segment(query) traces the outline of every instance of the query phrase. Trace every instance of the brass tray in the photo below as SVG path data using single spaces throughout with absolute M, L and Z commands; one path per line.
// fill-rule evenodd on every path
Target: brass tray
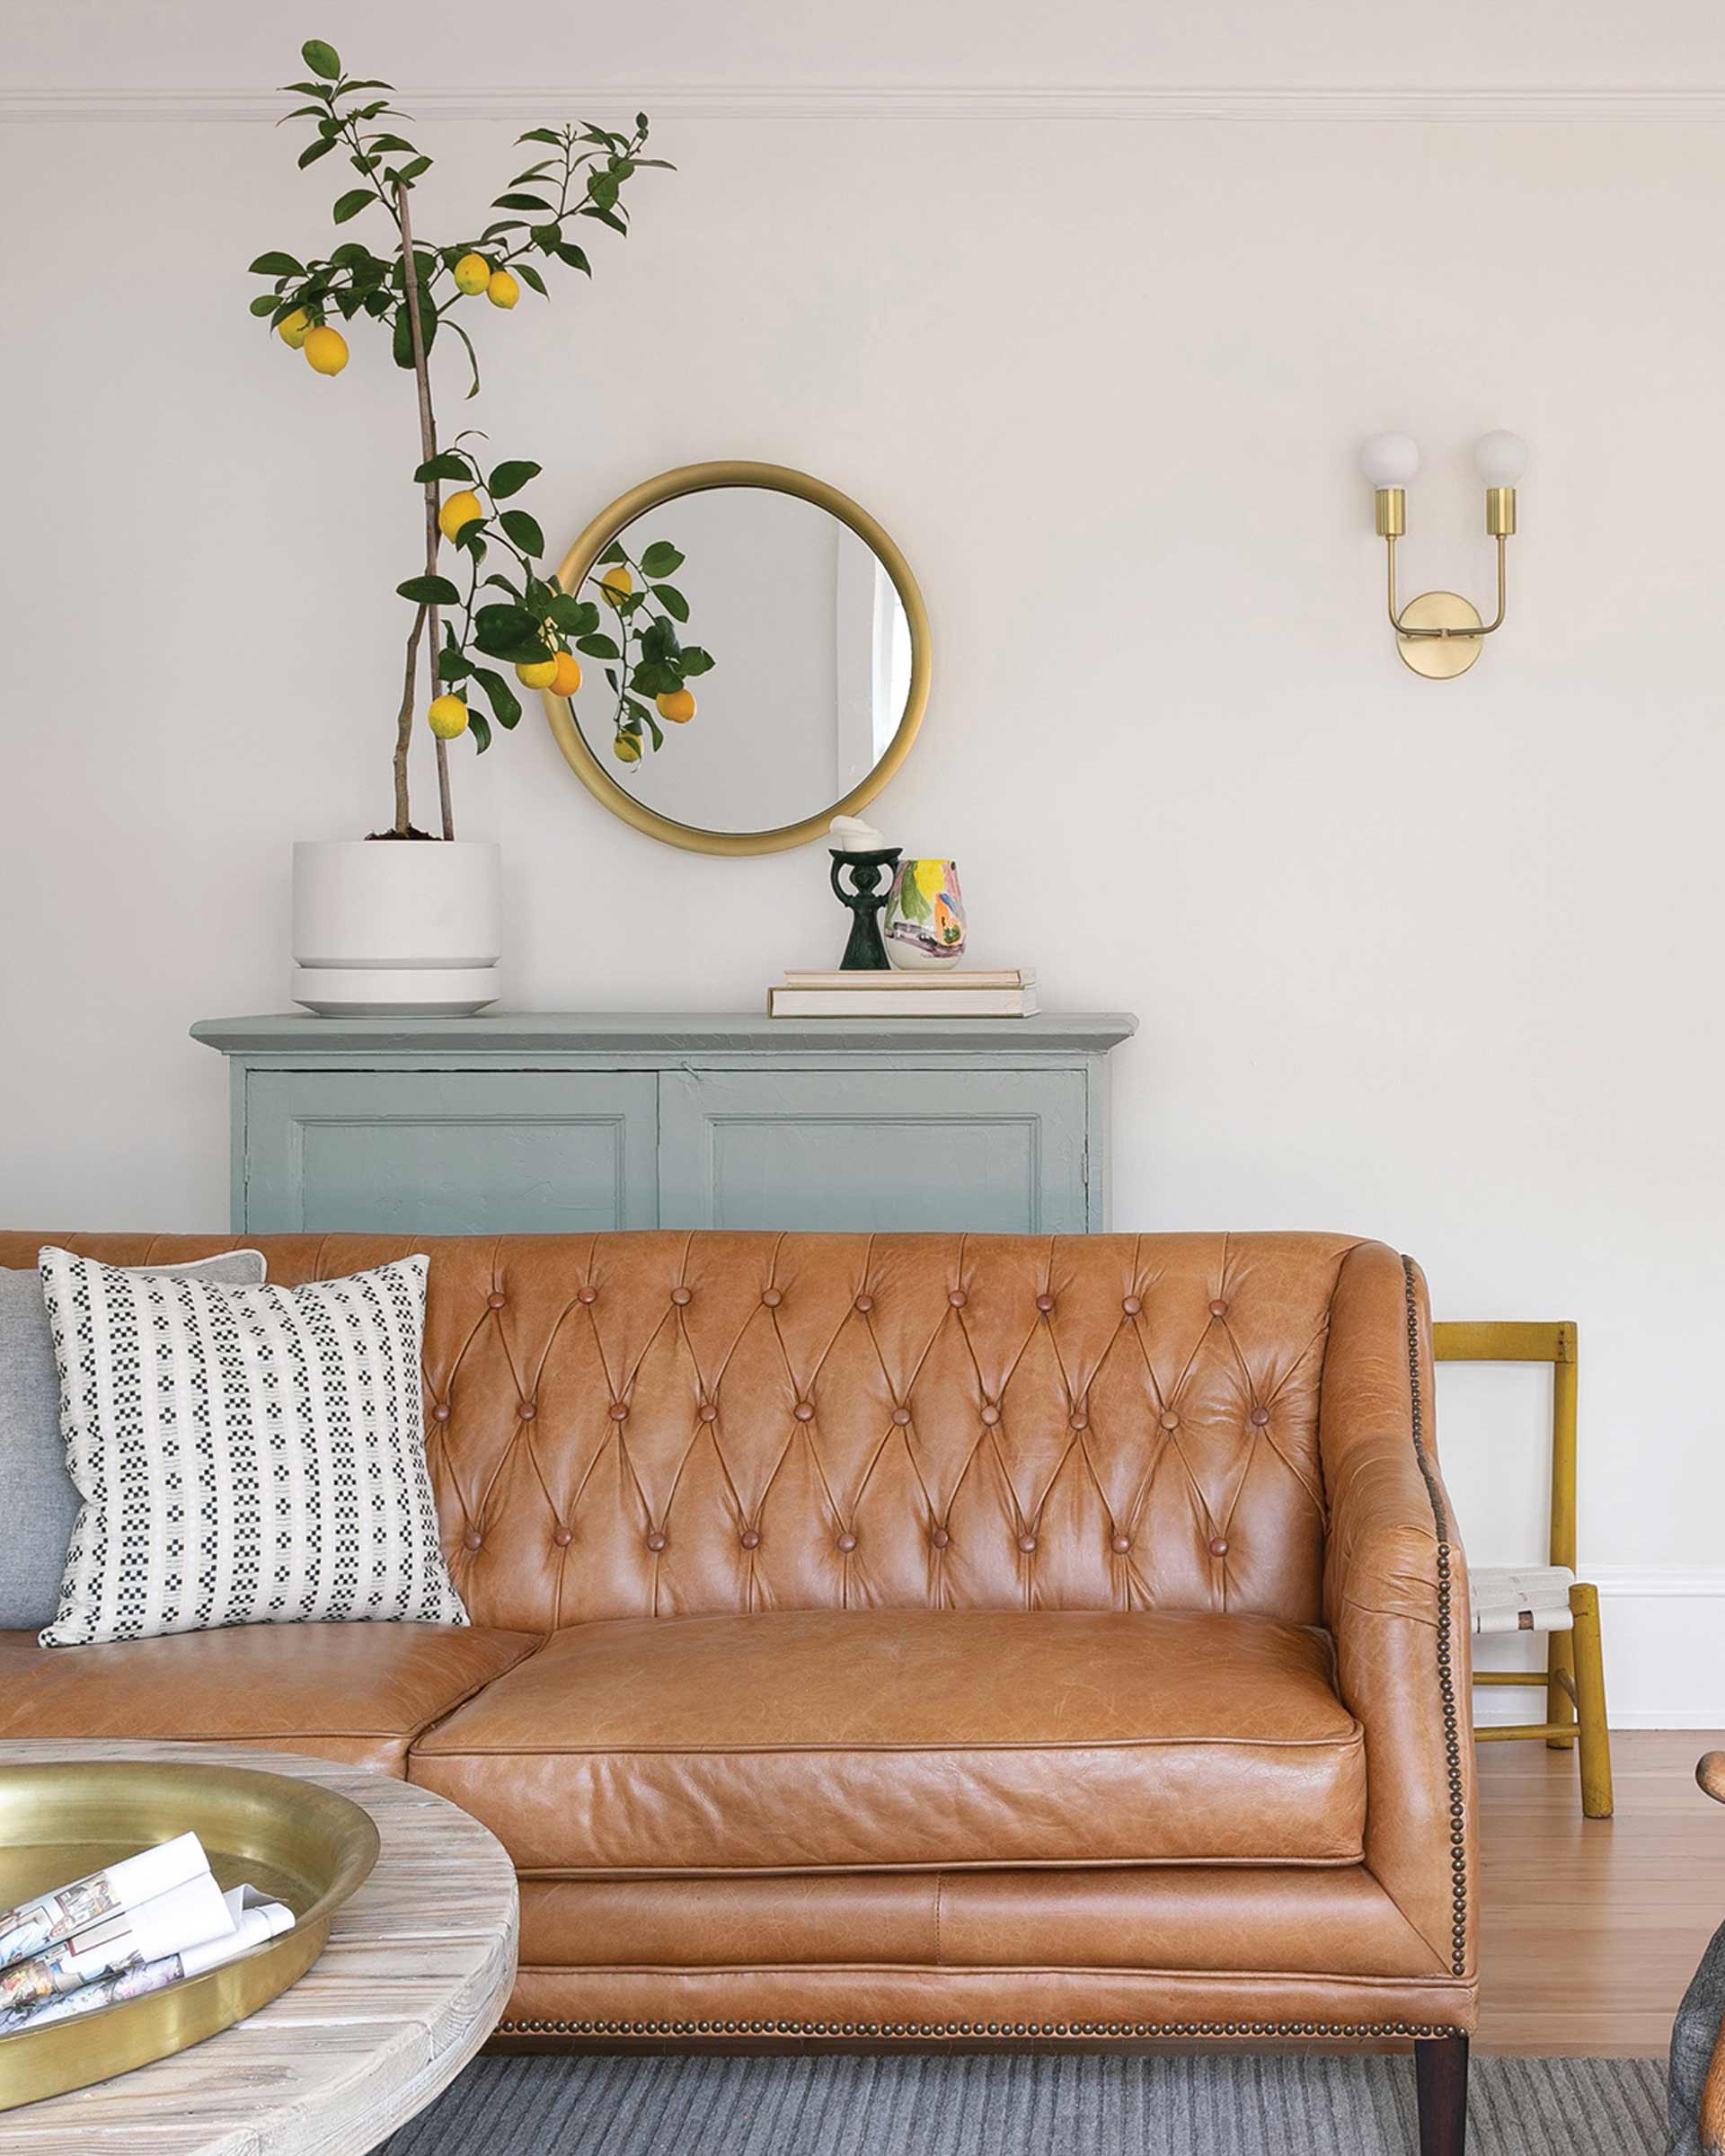
M 294 1909 L 295 1927 L 230 1963 L 164 1989 L 32 2031 L 27 2028 L 0 2037 L 0 2112 L 90 2084 L 185 2049 L 257 2010 L 304 1975 L 324 1948 L 334 1913 L 371 1873 L 378 1853 L 377 1828 L 360 1806 L 315 1782 L 266 1772 L 170 1762 L 75 1762 L 0 1765 L 0 1910 L 182 1833 L 198 1833 L 223 1889 L 248 1881 Z

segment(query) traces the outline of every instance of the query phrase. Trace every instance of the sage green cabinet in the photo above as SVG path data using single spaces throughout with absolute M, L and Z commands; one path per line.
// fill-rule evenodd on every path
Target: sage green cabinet
M 676 1227 L 1085 1232 L 1106 1224 L 1107 1054 L 1137 1027 L 1121 1013 L 990 1021 L 777 1021 L 748 1017 L 529 1013 L 448 1021 L 273 1017 L 202 1021 L 193 1035 L 229 1056 L 232 1080 L 232 1223 L 241 1232 L 366 1230 L 437 1233 Z

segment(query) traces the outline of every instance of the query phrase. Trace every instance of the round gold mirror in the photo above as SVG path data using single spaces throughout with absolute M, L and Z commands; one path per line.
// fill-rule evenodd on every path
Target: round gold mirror
M 903 762 L 920 724 L 929 691 L 929 630 L 920 592 L 898 547 L 870 515 L 836 489 L 797 471 L 761 463 L 725 462 L 683 466 L 642 483 L 611 504 L 577 538 L 556 573 L 562 590 L 597 605 L 598 628 L 574 641 L 583 678 L 570 697 L 544 692 L 548 720 L 565 758 L 592 794 L 635 828 L 681 848 L 714 853 L 753 854 L 791 848 L 824 835 L 834 815 L 855 812 L 878 794 Z

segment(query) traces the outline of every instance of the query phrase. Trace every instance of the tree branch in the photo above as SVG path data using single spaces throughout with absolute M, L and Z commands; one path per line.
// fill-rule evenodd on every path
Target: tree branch
M 409 214 L 406 184 L 397 181 L 395 192 L 396 214 L 402 234 L 404 299 L 408 314 L 416 379 L 423 461 L 429 462 L 438 453 L 427 356 L 420 318 L 419 281 Z M 426 575 L 437 575 L 439 540 L 438 482 L 430 479 L 425 483 Z M 436 742 L 442 835 L 447 841 L 455 837 L 447 747 L 441 737 Z M 438 608 L 433 601 L 425 611 L 429 629 L 430 670 L 433 696 L 439 693 L 440 623 Z

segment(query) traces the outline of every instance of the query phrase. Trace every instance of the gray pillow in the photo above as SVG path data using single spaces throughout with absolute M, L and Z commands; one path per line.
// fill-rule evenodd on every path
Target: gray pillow
M 55 1621 L 68 1544 L 82 1501 L 66 1467 L 61 1426 L 60 1387 L 38 1270 L 0 1268 L 0 1487 L 7 1500 L 0 1511 L 0 1630 L 39 1630 Z M 174 1274 L 229 1286 L 260 1286 L 266 1280 L 266 1260 L 257 1250 L 241 1250 L 186 1264 L 128 1269 Z

